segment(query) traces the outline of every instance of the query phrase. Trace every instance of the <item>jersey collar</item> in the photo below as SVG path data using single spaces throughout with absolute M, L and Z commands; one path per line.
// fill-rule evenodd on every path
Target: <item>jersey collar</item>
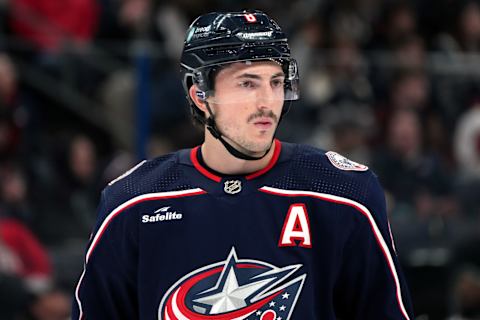
M 281 152 L 281 143 L 278 139 L 274 139 L 274 153 L 268 164 L 264 168 L 252 173 L 245 176 L 246 179 L 249 180 L 256 178 L 266 173 L 274 167 L 277 162 Z M 208 178 L 216 182 L 221 182 L 222 177 L 218 175 L 213 173 L 203 166 L 200 163 L 198 159 L 198 154 L 200 146 L 198 146 L 190 150 L 190 159 L 195 168 L 202 174 Z

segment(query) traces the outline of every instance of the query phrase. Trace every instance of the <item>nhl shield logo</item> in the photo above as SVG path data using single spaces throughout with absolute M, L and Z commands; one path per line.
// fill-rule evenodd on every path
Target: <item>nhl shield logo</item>
M 242 189 L 242 185 L 240 180 L 228 180 L 224 182 L 224 191 L 229 194 L 235 194 L 239 193 Z
M 158 312 L 158 320 L 182 320 L 186 319 L 195 320 L 286 320 L 291 319 L 292 314 L 306 278 L 306 273 L 292 279 L 292 275 L 303 266 L 299 264 L 282 267 L 277 267 L 261 261 L 246 259 L 238 259 L 233 247 L 226 261 L 212 264 L 196 270 L 185 276 L 172 286 L 163 297 Z

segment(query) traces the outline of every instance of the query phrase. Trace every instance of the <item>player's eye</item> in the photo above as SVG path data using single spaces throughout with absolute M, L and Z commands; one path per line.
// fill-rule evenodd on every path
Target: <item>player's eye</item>
M 239 86 L 240 86 L 244 88 L 255 88 L 256 86 L 256 85 L 253 81 L 247 80 L 243 81 L 242 80 L 239 84 Z
M 283 87 L 284 85 L 284 79 L 273 79 L 271 83 L 272 87 L 274 88 Z

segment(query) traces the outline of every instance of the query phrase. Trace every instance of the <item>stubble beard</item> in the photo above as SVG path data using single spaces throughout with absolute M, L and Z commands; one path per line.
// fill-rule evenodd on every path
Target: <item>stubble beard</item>
M 234 123 L 230 123 L 225 125 L 221 125 L 221 121 L 217 122 L 217 125 L 222 135 L 238 150 L 245 154 L 252 156 L 260 156 L 265 154 L 271 147 L 274 135 L 278 125 L 278 116 L 274 114 L 271 110 L 266 111 L 262 109 L 246 118 L 245 130 L 235 130 L 234 128 L 239 126 Z M 253 132 L 257 130 L 255 128 L 249 129 L 250 125 L 259 117 L 267 117 L 271 119 L 273 123 L 273 127 L 269 130 L 265 132 L 260 132 L 254 136 L 253 137 Z
M 269 135 L 269 138 L 261 139 L 264 141 L 252 141 L 252 139 L 245 138 L 239 137 L 236 139 L 231 139 L 234 143 L 240 147 L 239 149 L 244 153 L 249 155 L 254 156 L 262 155 L 270 149 L 273 138 L 273 135 Z
M 228 125 L 220 129 L 223 134 L 235 148 L 244 153 L 251 156 L 255 156 L 262 155 L 270 149 L 273 139 L 278 124 L 279 123 L 275 122 L 271 132 L 264 132 L 252 137 L 253 133 L 247 131 L 249 130 L 248 125 L 244 132 L 232 132 Z

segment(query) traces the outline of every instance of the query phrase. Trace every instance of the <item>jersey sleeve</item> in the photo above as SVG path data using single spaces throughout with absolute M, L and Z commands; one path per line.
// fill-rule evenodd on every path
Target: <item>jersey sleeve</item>
M 370 319 L 408 320 L 413 319 L 410 299 L 408 291 L 393 244 L 389 230 L 384 194 L 382 189 L 376 177 L 372 176 L 368 187 L 366 205 L 354 208 L 355 212 L 355 220 L 353 230 L 347 242 L 343 252 L 343 262 L 336 285 L 335 293 L 335 305 L 339 319 L 353 319 L 357 320 Z
M 138 226 L 137 221 L 128 211 L 128 205 L 120 205 L 112 210 L 108 210 L 108 197 L 104 190 L 98 210 L 98 220 L 87 249 L 85 260 L 84 270 L 80 278 L 75 291 L 75 298 L 73 302 L 72 315 L 73 320 L 116 319 L 138 319 L 138 310 L 136 282 L 138 250 L 136 244 L 138 240 Z

